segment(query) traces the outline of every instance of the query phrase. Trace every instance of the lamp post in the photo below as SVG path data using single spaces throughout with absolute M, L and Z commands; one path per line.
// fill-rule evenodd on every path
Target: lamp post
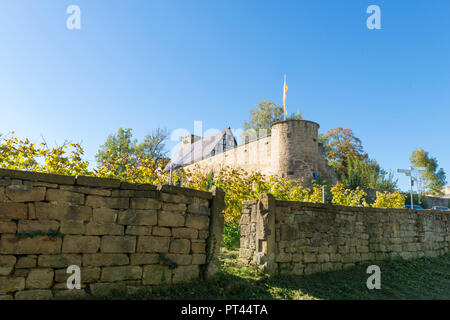
M 420 181 L 422 181 L 421 177 L 422 173 L 427 169 L 423 167 L 411 167 L 408 169 L 398 169 L 397 172 L 400 173 L 405 173 L 405 175 L 410 177 L 410 187 L 411 205 L 411 209 L 413 209 L 413 189 L 414 181 L 418 182 L 419 180 L 419 178 L 415 177 L 413 177 L 413 173 L 416 172 L 419 174 L 420 174 Z M 421 193 L 421 186 L 420 188 L 419 187 Z
M 410 177 L 410 187 L 411 205 L 411 209 L 413 209 L 413 189 L 412 191 L 413 185 L 412 168 L 411 166 L 410 169 L 398 169 L 397 172 L 400 173 L 405 173 L 405 175 Z

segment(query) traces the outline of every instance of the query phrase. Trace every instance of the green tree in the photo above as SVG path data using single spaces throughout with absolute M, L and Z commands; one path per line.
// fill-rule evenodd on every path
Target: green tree
M 368 155 L 364 151 L 361 140 L 354 135 L 351 129 L 346 129 L 339 127 L 330 129 L 324 136 L 323 134 L 319 136 L 319 142 L 323 145 L 323 149 L 329 163 L 341 177 L 347 174 L 348 162 L 351 157 L 355 157 L 360 160 L 364 160 L 368 158 Z
M 167 130 L 159 128 L 152 131 L 152 133 L 144 137 L 143 141 L 139 144 L 136 138 L 134 140 L 132 130 L 131 128 L 124 129 L 120 127 L 117 133 L 109 135 L 104 144 L 100 146 L 96 158 L 99 167 L 112 162 L 116 159 L 126 159 L 126 161 L 122 161 L 116 170 L 120 173 L 126 171 L 125 166 L 127 165 L 140 166 L 138 159 L 147 158 L 154 160 L 159 166 L 163 166 L 167 152 L 165 149 L 165 142 L 168 136 Z
M 349 188 L 354 190 L 358 187 L 363 188 L 370 188 L 382 191 L 386 191 L 393 192 L 397 187 L 397 180 L 394 180 L 394 175 L 383 170 L 379 164 L 374 159 L 369 159 L 368 155 L 364 150 L 361 140 L 354 135 L 352 129 L 337 127 L 331 129 L 325 134 L 319 134 L 319 143 L 322 144 L 324 153 L 330 166 L 334 168 L 345 188 Z
M 283 106 L 279 106 L 272 102 L 267 100 L 263 100 L 257 104 L 256 107 L 250 110 L 250 122 L 244 122 L 244 131 L 242 135 L 244 142 L 247 138 L 250 142 L 251 141 L 269 134 L 271 133 L 271 125 L 275 122 L 280 121 L 284 119 L 284 113 Z M 303 119 L 299 109 L 296 114 L 292 114 L 285 119 L 293 120 L 295 119 L 299 120 Z
M 428 152 L 425 151 L 421 148 L 412 151 L 410 159 L 412 166 L 417 167 L 422 167 L 426 168 L 426 169 L 423 175 L 424 179 L 424 189 L 433 195 L 443 195 L 442 189 L 446 184 L 446 176 L 445 172 L 442 167 L 438 169 L 438 162 L 436 158 L 430 156 Z
M 163 167 L 165 164 L 168 152 L 167 152 L 165 143 L 166 143 L 168 136 L 168 131 L 165 129 L 158 128 L 154 130 L 153 129 L 152 133 L 144 137 L 144 140 L 137 147 L 137 152 L 144 152 L 145 156 L 150 158 L 154 160 L 158 164 Z
M 393 192 L 397 187 L 397 180 L 394 180 L 394 176 L 392 172 L 388 173 L 380 167 L 380 165 L 374 160 L 369 159 L 365 160 L 362 160 L 355 156 L 352 156 L 348 158 L 346 173 L 341 177 L 341 181 L 346 188 L 355 189 L 358 187 L 363 188 L 369 188 L 381 191 L 386 191 Z
M 135 154 L 137 151 L 137 139 L 133 139 L 132 129 L 130 128 L 124 129 L 120 127 L 116 134 L 110 134 L 104 144 L 100 146 L 99 150 L 95 157 L 99 167 L 102 166 L 109 161 L 113 159 L 128 158 L 128 155 Z M 122 164 L 118 169 L 119 172 L 125 172 L 125 164 Z

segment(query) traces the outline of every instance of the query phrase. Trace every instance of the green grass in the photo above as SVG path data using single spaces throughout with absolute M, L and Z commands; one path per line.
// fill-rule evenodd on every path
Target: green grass
M 367 279 L 370 275 L 366 273 L 367 265 L 360 265 L 353 269 L 339 272 L 320 273 L 308 276 L 268 276 L 259 271 L 255 266 L 248 266 L 240 264 L 237 259 L 238 252 L 222 248 L 222 271 L 212 280 L 207 281 L 203 280 L 189 284 L 177 285 L 148 289 L 141 289 L 134 293 L 126 296 L 110 296 L 110 298 L 131 299 L 250 299 L 294 299 L 298 300 L 311 299 L 450 299 L 450 254 L 437 258 L 425 258 L 413 261 L 391 261 L 379 263 L 381 270 L 381 290 L 369 290 L 366 286 Z

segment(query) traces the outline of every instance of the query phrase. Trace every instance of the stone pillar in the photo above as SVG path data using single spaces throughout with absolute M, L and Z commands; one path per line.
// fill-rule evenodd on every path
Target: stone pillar
M 220 250 L 224 225 L 224 219 L 223 210 L 225 207 L 224 199 L 225 193 L 218 187 L 214 186 L 211 191 L 213 195 L 211 209 L 209 235 L 207 242 L 207 247 L 206 252 L 207 258 L 205 269 L 206 267 L 205 273 L 206 277 L 210 278 L 216 274 L 220 269 L 220 264 L 219 260 Z
M 276 202 L 272 194 L 262 194 L 259 198 L 257 205 L 256 230 L 256 251 L 254 257 L 256 263 L 268 274 L 276 274 L 278 270 L 276 262 L 276 249 L 275 226 Z

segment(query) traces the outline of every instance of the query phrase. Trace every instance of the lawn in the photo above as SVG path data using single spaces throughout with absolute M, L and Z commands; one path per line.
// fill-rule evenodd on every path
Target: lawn
M 425 258 L 413 261 L 391 261 L 379 263 L 381 271 L 381 289 L 369 290 L 366 286 L 366 280 L 370 275 L 366 273 L 367 265 L 361 265 L 351 270 L 336 272 L 320 273 L 308 276 L 267 276 L 254 267 L 242 265 L 238 262 L 238 251 L 222 248 L 222 271 L 212 280 L 150 289 L 141 289 L 134 293 L 126 296 L 110 296 L 110 298 L 131 299 L 240 299 L 248 300 L 255 299 L 293 299 L 297 300 L 314 299 L 450 299 L 450 254 L 437 258 Z

